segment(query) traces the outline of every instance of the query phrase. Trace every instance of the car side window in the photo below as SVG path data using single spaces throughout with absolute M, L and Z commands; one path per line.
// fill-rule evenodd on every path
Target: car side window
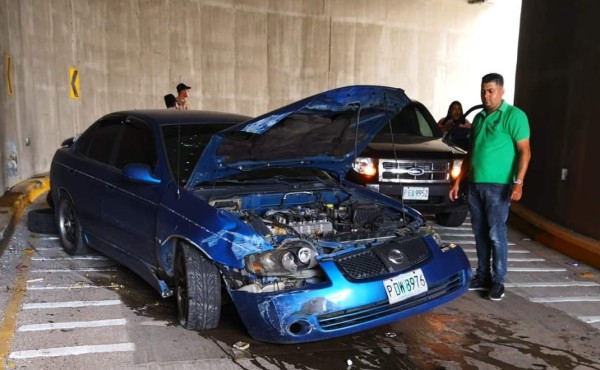
M 150 129 L 145 122 L 139 120 L 134 118 L 129 118 L 124 122 L 122 135 L 117 154 L 115 166 L 121 170 L 125 165 L 135 163 L 145 164 L 154 169 L 157 159 L 155 143 L 152 133 Z
M 93 137 L 89 143 L 89 147 L 87 152 L 87 156 L 92 159 L 108 164 L 110 163 L 111 155 L 113 149 L 113 145 L 117 140 L 121 124 L 119 119 L 112 118 L 98 122 L 96 129 L 94 131 Z

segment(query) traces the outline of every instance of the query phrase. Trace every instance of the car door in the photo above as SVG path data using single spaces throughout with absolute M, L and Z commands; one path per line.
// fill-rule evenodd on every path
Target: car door
M 114 144 L 119 134 L 122 118 L 118 115 L 110 115 L 102 118 L 82 134 L 75 143 L 74 155 L 70 156 L 68 163 L 63 163 L 69 176 L 62 176 L 63 181 L 62 188 L 67 191 L 74 204 L 87 237 L 94 246 L 98 246 L 96 242 L 97 236 L 103 234 L 103 229 L 100 218 L 100 195 L 105 183 L 106 172 L 111 170 L 110 163 Z
M 156 141 L 150 127 L 140 119 L 133 117 L 128 117 L 123 123 L 114 155 L 113 165 L 105 186 L 102 190 L 102 200 L 100 204 L 101 217 L 110 232 L 105 235 L 116 250 L 117 258 L 125 258 L 130 260 L 125 263 L 134 268 L 142 261 L 146 264 L 154 265 L 156 261 L 154 253 L 154 241 L 156 226 L 156 217 L 164 183 L 152 184 L 131 181 L 126 179 L 123 174 L 123 168 L 129 164 L 145 164 L 153 173 L 157 165 L 157 158 Z

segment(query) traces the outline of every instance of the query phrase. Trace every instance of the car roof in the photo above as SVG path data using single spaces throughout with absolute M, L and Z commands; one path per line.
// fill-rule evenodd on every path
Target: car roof
M 200 123 L 216 123 L 229 124 L 239 123 L 247 120 L 253 117 L 236 114 L 212 111 L 194 110 L 159 109 L 147 109 L 143 110 L 129 110 L 114 112 L 105 116 L 118 115 L 123 115 L 129 117 L 136 117 L 150 124 L 158 125 L 171 124 Z

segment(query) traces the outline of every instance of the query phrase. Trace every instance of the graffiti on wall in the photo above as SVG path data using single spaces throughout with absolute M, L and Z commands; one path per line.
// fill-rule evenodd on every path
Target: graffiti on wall
M 18 173 L 18 161 L 16 144 L 12 141 L 8 141 L 6 147 L 7 152 L 5 157 L 7 161 L 5 168 L 6 168 L 6 173 L 8 177 L 16 177 Z

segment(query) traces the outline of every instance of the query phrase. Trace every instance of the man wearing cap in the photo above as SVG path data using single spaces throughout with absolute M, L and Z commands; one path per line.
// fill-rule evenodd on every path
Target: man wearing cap
M 187 99 L 189 96 L 189 90 L 192 88 L 183 83 L 179 83 L 176 88 L 178 93 L 176 107 L 174 108 L 179 109 L 187 110 L 190 109 L 188 104 Z

